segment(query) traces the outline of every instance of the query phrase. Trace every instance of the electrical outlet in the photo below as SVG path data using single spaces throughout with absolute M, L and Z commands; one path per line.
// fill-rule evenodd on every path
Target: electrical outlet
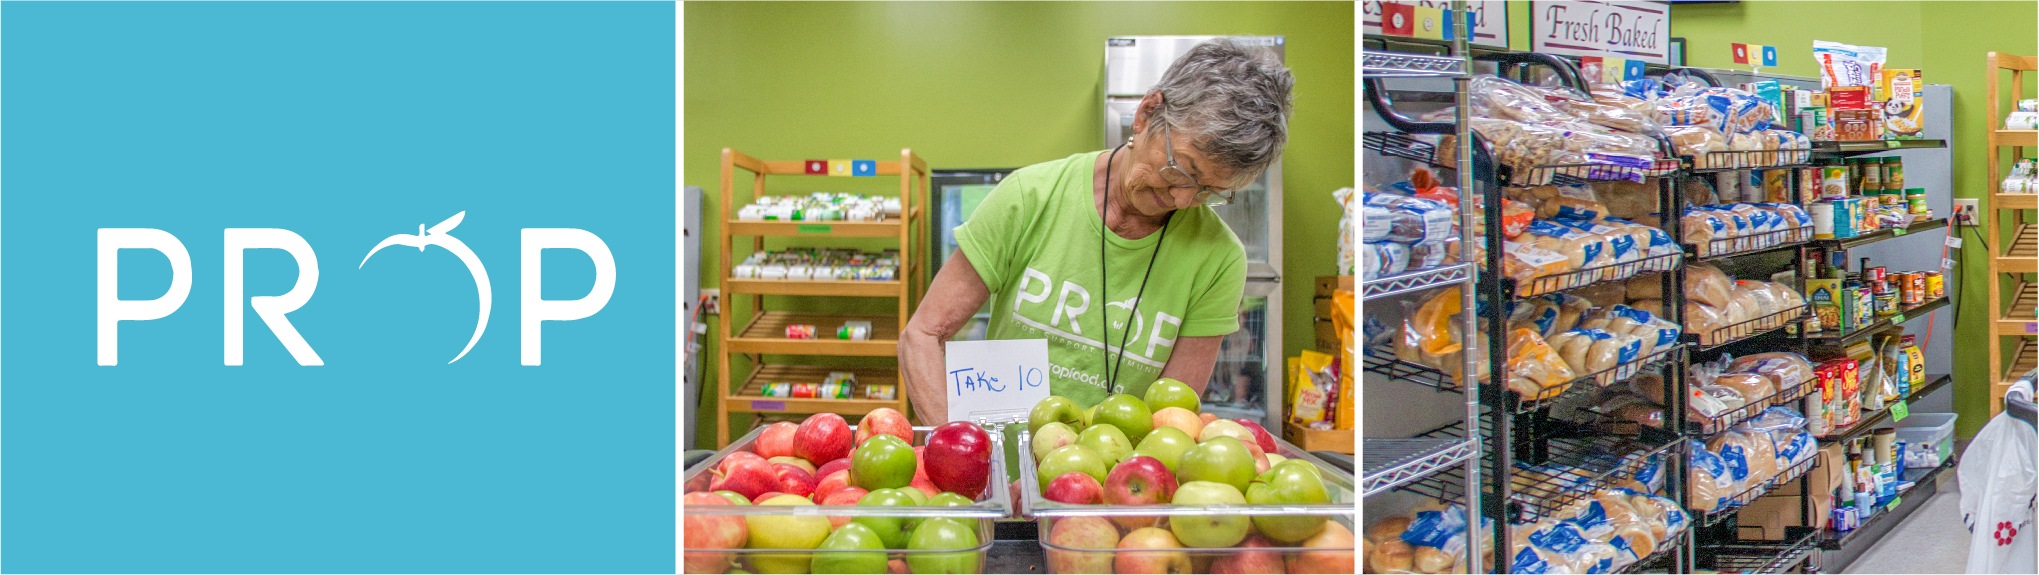
M 705 300 L 705 304 L 702 311 L 705 315 L 719 315 L 720 296 L 719 289 L 701 289 L 699 293 Z
M 1955 198 L 1954 203 L 1954 212 L 1953 219 L 1956 225 L 1967 226 L 1979 226 L 1979 200 L 1974 198 Z

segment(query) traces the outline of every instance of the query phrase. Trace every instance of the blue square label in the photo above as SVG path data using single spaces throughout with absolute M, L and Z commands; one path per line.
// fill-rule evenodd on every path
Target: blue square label
M 852 176 L 876 176 L 876 162 L 873 160 L 852 160 Z

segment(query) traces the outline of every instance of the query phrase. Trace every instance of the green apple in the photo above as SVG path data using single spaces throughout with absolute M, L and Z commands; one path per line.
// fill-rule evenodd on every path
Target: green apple
M 1272 453 L 1266 453 L 1265 455 L 1267 458 L 1271 469 L 1273 466 L 1278 465 L 1282 462 L 1287 460 L 1287 457 Z
M 895 490 L 905 495 L 912 500 L 914 506 L 926 506 L 930 499 L 925 492 L 918 488 L 914 487 L 896 488 Z
M 1230 485 L 1236 491 L 1245 489 L 1256 475 L 1256 461 L 1244 444 L 1237 439 L 1229 436 L 1220 436 L 1205 441 L 1190 448 L 1183 453 L 1178 466 L 1177 477 L 1183 483 L 1195 481 L 1211 481 Z
M 812 573 L 823 574 L 885 574 L 888 568 L 888 560 L 884 544 L 879 535 L 867 526 L 856 523 L 846 523 L 825 539 L 817 549 L 828 552 L 816 553 L 812 563 Z
M 1316 467 L 1308 462 L 1300 460 L 1289 460 L 1274 466 L 1254 479 L 1246 492 L 1246 502 L 1257 505 L 1296 504 L 1330 504 L 1330 497 Z M 1322 530 L 1327 516 L 1261 516 L 1251 516 L 1252 523 L 1266 536 L 1280 543 L 1296 543 L 1312 537 Z
M 734 504 L 739 505 L 751 505 L 751 501 L 739 493 L 725 490 L 713 492 L 729 500 Z
M 942 550 L 967 550 L 977 547 L 979 543 L 976 534 L 968 524 L 951 518 L 933 518 L 925 521 L 914 531 L 906 548 L 911 551 Z M 913 574 L 951 573 L 980 573 L 978 554 L 974 550 L 955 553 L 907 553 L 906 561 Z
M 886 433 L 872 436 L 854 450 L 850 467 L 849 483 L 868 490 L 907 487 L 915 477 L 917 466 L 914 447 L 897 437 Z
M 1200 399 L 1195 389 L 1181 381 L 1171 378 L 1162 378 L 1149 385 L 1144 395 L 1144 402 L 1152 410 L 1156 411 L 1168 407 L 1180 407 L 1194 413 L 1200 412 Z
M 1082 425 L 1078 429 L 1079 431 L 1095 423 L 1095 416 L 1097 412 L 1097 406 L 1093 404 L 1090 408 L 1086 408 L 1083 412 L 1081 421 Z
M 1154 430 L 1127 456 L 1150 456 L 1160 461 L 1173 473 L 1178 473 L 1178 464 L 1182 455 L 1197 443 L 1183 431 L 1173 427 L 1163 427 Z
M 1086 428 L 1079 436 L 1077 445 L 1089 448 L 1103 458 L 1105 467 L 1110 468 L 1125 458 L 1132 449 L 1133 444 L 1126 434 L 1113 424 L 1099 423 Z
M 908 524 L 908 519 L 901 517 L 856 516 L 851 518 L 850 524 L 862 524 L 877 534 L 886 549 L 903 549 L 913 526 Z M 907 487 L 906 489 L 885 489 L 873 490 L 858 502 L 857 506 L 883 506 L 900 507 L 917 505 L 904 491 L 918 491 Z
M 948 507 L 966 507 L 974 504 L 975 502 L 959 494 L 952 492 L 943 492 L 932 498 L 927 501 L 927 506 Z
M 827 537 L 831 524 L 824 515 L 795 515 L 790 513 L 783 515 L 757 515 L 745 516 L 750 536 L 745 547 L 755 549 L 815 549 Z M 787 554 L 765 553 L 753 555 L 751 562 L 754 568 L 763 573 L 804 573 L 809 572 L 812 554 Z M 759 506 L 814 506 L 813 502 L 800 496 L 787 494 L 774 497 L 769 500 L 758 503 Z
M 1060 447 L 1077 443 L 1079 435 L 1070 425 L 1057 421 L 1039 427 L 1038 431 L 1032 432 L 1030 441 L 1034 459 L 1038 463 L 1048 452 Z
M 1196 548 L 1217 548 L 1230 547 L 1244 540 L 1252 524 L 1245 515 L 1210 515 L 1206 516 L 1172 516 L 1170 522 L 1170 529 L 1185 547 Z M 1228 504 L 1246 504 L 1246 499 L 1238 490 L 1227 484 L 1208 481 L 1190 481 L 1179 486 L 1172 501 L 1174 505 L 1185 506 Z
M 1052 451 L 1042 460 L 1037 470 L 1037 479 L 1040 487 L 1044 489 L 1056 477 L 1069 472 L 1082 472 L 1095 478 L 1102 485 L 1109 472 L 1102 456 L 1092 449 L 1079 445 L 1069 445 Z
M 1245 443 L 1257 443 L 1257 439 L 1251 430 L 1234 421 L 1220 419 L 1205 425 L 1198 438 L 1199 442 L 1205 442 L 1217 437 L 1231 437 Z
M 1042 426 L 1052 422 L 1060 422 L 1073 428 L 1080 428 L 1084 420 L 1083 411 L 1075 402 L 1064 397 L 1051 395 L 1036 404 L 1029 413 L 1029 433 L 1037 433 Z
M 1096 406 L 1097 411 L 1093 423 L 1109 424 L 1117 427 L 1131 440 L 1135 442 L 1142 440 L 1153 428 L 1153 417 L 1148 405 L 1139 398 L 1126 394 L 1114 394 Z

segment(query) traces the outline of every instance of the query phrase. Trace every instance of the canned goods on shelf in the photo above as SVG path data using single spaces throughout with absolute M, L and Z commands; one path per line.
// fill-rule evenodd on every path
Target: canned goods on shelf
M 865 399 L 884 400 L 893 400 L 897 398 L 895 385 L 877 384 L 866 386 L 865 395 Z
M 1937 299 L 1945 297 L 1944 286 L 1944 277 L 1941 272 L 1929 271 L 1923 273 L 1926 287 L 1925 293 L 1928 299 Z
M 791 392 L 792 384 L 782 382 L 766 383 L 762 388 L 761 395 L 767 397 L 791 397 Z
M 819 398 L 826 399 L 852 399 L 853 385 L 845 383 L 829 383 L 818 385 Z
M 1874 312 L 1876 316 L 1891 316 L 1898 314 L 1898 305 L 1897 294 L 1893 293 L 1880 293 L 1873 296 L 1873 300 Z
M 795 324 L 786 326 L 785 331 L 785 336 L 790 339 L 816 339 L 816 326 L 809 324 Z

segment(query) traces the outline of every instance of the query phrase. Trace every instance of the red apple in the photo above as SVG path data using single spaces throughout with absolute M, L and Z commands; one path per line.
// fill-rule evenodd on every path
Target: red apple
M 1266 454 L 1257 444 L 1248 442 L 1242 442 L 1246 447 L 1248 452 L 1253 457 L 1255 464 L 1255 475 L 1265 473 L 1271 467 L 1271 463 Z
M 793 455 L 807 460 L 816 465 L 820 465 L 847 456 L 852 446 L 852 432 L 847 423 L 840 415 L 829 413 L 813 414 L 800 424 L 795 431 L 793 438 Z
M 1082 472 L 1068 472 L 1054 478 L 1044 489 L 1043 497 L 1049 500 L 1071 504 L 1102 504 L 1102 486 L 1091 476 Z
M 910 421 L 900 412 L 891 408 L 878 408 L 866 415 L 859 423 L 855 432 L 854 443 L 860 445 L 873 434 L 889 434 L 900 438 L 908 445 L 914 444 L 914 434 Z
M 728 472 L 714 471 L 718 478 L 710 486 L 710 491 L 732 491 L 744 496 L 752 501 L 760 501 L 756 495 L 780 490 L 778 476 L 772 465 L 761 459 L 746 459 L 730 464 Z
M 684 514 L 684 549 L 742 549 L 747 539 L 747 526 L 742 515 L 731 515 Z M 684 573 L 722 573 L 728 569 L 731 563 L 731 553 L 698 551 L 684 551 Z M 698 492 L 684 495 L 682 506 L 715 506 L 734 505 L 728 499 L 714 493 Z
M 1306 540 L 1299 546 L 1313 549 L 1296 554 L 1287 560 L 1287 573 L 1354 573 L 1356 551 L 1354 534 L 1345 526 L 1335 521 L 1325 522 L 1324 530 Z
M 829 493 L 819 504 L 824 506 L 849 505 L 855 505 L 859 502 L 869 493 L 860 487 L 849 486 Z M 839 528 L 850 521 L 850 516 L 830 516 L 831 529 Z
M 1114 572 L 1121 574 L 1184 574 L 1193 572 L 1191 561 L 1186 552 L 1166 550 L 1183 548 L 1172 533 L 1164 529 L 1149 527 L 1135 530 L 1125 536 L 1116 547 L 1121 550 L 1114 559 Z M 1124 551 L 1132 549 L 1165 551 Z
M 986 484 L 990 466 L 992 443 L 988 434 L 975 424 L 957 420 L 940 426 L 931 432 L 920 458 L 929 460 L 929 464 L 923 464 L 921 469 L 932 469 L 926 474 L 936 487 L 973 499 L 981 494 Z
M 816 481 L 812 475 L 802 468 L 784 463 L 774 464 L 775 473 L 780 485 L 780 492 L 807 498 L 813 494 L 816 486 Z
M 1265 452 L 1272 453 L 1277 451 L 1277 446 L 1274 437 L 1262 426 L 1258 423 L 1248 419 L 1235 419 L 1234 421 L 1252 431 L 1257 444 Z
M 1203 419 L 1195 413 L 1180 407 L 1165 407 L 1153 412 L 1151 416 L 1153 428 L 1158 429 L 1162 427 L 1173 427 L 1182 431 L 1189 437 L 1193 439 L 1199 436 L 1205 424 Z
M 1213 574 L 1282 574 L 1287 572 L 1281 553 L 1277 551 L 1237 551 L 1214 560 L 1208 571 Z M 1278 547 L 1261 536 L 1255 534 L 1250 536 L 1235 548 L 1241 549 Z
M 1090 549 L 1107 550 L 1117 548 L 1119 541 L 1119 532 L 1117 527 L 1104 518 L 1079 516 L 1055 519 L 1046 543 L 1053 547 L 1045 551 L 1050 573 L 1110 573 L 1113 567 L 1113 554 L 1109 552 L 1080 552 L 1054 549 Z
M 931 498 L 943 492 L 929 480 L 925 477 L 916 477 L 908 487 L 914 488 L 919 490 Z
M 821 478 L 815 487 L 812 496 L 817 501 L 825 498 L 834 491 L 848 486 L 848 470 L 839 470 Z
M 1170 503 L 1177 487 L 1177 479 L 1158 459 L 1146 456 L 1136 456 L 1120 463 L 1111 470 L 1103 487 L 1102 499 L 1104 503 L 1112 505 L 1153 505 Z M 1152 516 L 1113 516 L 1112 521 L 1129 530 L 1154 526 L 1159 518 Z
M 914 446 L 916 466 L 915 478 L 923 479 L 929 478 L 925 469 L 926 457 L 926 445 Z
M 852 460 L 847 457 L 837 460 L 831 461 L 821 466 L 814 473 L 815 476 L 824 478 L 838 470 L 848 470 Z
M 912 573 L 910 569 L 903 559 L 893 559 L 888 562 L 888 569 L 887 573 L 890 575 L 907 575 Z
M 754 447 L 758 455 L 768 459 L 774 457 L 794 455 L 794 446 L 798 425 L 791 422 L 777 422 L 766 426 L 758 438 Z
M 747 459 L 761 461 L 766 461 L 765 458 L 749 451 L 737 451 L 732 453 L 719 462 L 714 469 L 727 473 L 733 464 L 738 461 Z
M 1201 421 L 1204 425 L 1208 425 L 1214 422 L 1218 419 L 1215 414 L 1207 413 L 1199 413 L 1198 415 Z

